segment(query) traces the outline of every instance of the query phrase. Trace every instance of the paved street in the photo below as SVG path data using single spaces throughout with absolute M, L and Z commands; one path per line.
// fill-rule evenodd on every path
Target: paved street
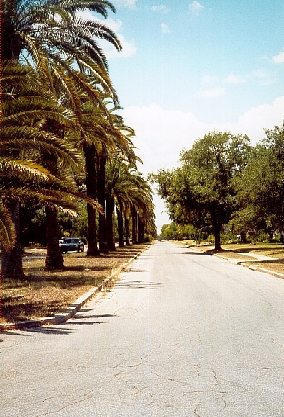
M 284 360 L 284 310 L 283 306 L 284 284 L 283 280 L 236 265 L 216 257 L 197 253 L 192 250 L 179 247 L 167 242 L 159 242 L 143 253 L 121 277 L 113 290 L 92 300 L 70 321 L 64 325 L 21 331 L 1 335 L 1 380 L 0 413 L 1 417 L 195 417 L 284 417 L 284 412 Z

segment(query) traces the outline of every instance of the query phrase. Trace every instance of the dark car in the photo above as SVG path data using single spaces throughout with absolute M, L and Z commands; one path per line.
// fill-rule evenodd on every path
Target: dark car
M 62 253 L 66 253 L 69 251 L 85 252 L 84 251 L 84 245 L 83 241 L 79 238 L 73 237 L 67 237 L 69 238 L 64 238 L 60 239 L 59 244 L 60 249 Z

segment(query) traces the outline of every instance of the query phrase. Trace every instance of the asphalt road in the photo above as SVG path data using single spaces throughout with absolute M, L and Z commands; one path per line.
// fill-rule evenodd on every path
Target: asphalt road
M 1 417 L 169 417 L 284 417 L 283 387 L 283 335 L 284 311 L 283 306 L 284 280 L 250 270 L 213 256 L 204 255 L 164 242 L 153 245 L 134 262 L 112 291 L 89 302 L 74 319 L 62 325 L 0 335 L 1 367 L 0 413 Z

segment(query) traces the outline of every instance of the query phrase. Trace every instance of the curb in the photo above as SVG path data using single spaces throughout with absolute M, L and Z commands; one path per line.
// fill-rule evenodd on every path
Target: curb
M 245 262 L 250 262 L 248 261 L 241 261 L 236 259 L 234 260 L 218 254 L 214 254 L 214 256 L 216 256 L 222 259 L 226 260 L 231 263 L 236 265 L 240 265 L 253 271 L 261 272 L 266 273 L 278 278 L 283 279 L 284 279 L 284 274 L 276 272 L 270 270 L 265 268 L 252 265 L 246 265 Z
M 284 279 L 284 274 L 272 271 L 262 267 L 258 267 L 251 265 L 250 266 L 246 266 L 250 269 L 254 271 L 256 271 L 266 273 L 278 278 L 283 279 Z
M 40 327 L 44 325 L 56 324 L 56 325 L 64 323 L 74 316 L 80 309 L 84 304 L 97 294 L 112 287 L 114 283 L 118 278 L 121 272 L 127 270 L 128 266 L 141 254 L 139 253 L 129 260 L 126 264 L 122 264 L 117 267 L 112 269 L 109 277 L 103 280 L 101 284 L 97 287 L 93 287 L 87 292 L 78 298 L 75 302 L 71 304 L 63 311 L 55 314 L 51 317 L 42 317 L 38 319 L 32 320 L 23 321 L 14 323 L 10 323 L 0 324 L 0 333 L 9 330 L 17 330 L 29 328 Z
M 258 267 L 253 265 L 245 265 L 244 261 L 245 262 L 249 262 L 238 259 L 240 260 L 236 259 L 228 258 L 218 253 L 214 254 L 209 255 L 211 256 L 215 256 L 225 260 L 231 263 L 236 265 L 240 265 L 247 268 L 253 270 L 251 271 L 256 271 L 266 273 L 271 275 L 277 278 L 284 279 L 284 274 L 272 271 L 268 269 L 262 267 Z M 206 253 L 201 250 L 198 250 L 198 248 L 194 248 L 195 251 L 200 253 L 204 253 L 205 254 Z M 192 246 L 191 249 L 193 249 Z

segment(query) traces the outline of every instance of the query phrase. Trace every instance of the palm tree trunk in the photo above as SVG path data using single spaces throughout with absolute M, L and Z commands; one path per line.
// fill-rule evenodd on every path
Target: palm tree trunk
M 119 243 L 119 247 L 124 247 L 124 230 L 123 217 L 121 204 L 118 203 L 117 207 L 116 208 L 117 215 L 118 229 Z
M 98 248 L 97 239 L 97 211 L 89 204 L 87 204 L 87 213 L 88 217 L 87 221 L 88 225 L 87 240 L 88 247 L 87 252 L 87 256 L 99 256 L 100 252 Z
M 55 270 L 60 270 L 64 268 L 64 262 L 62 254 L 60 250 L 59 244 L 60 234 L 57 214 L 57 210 L 55 206 L 50 205 L 45 207 L 46 221 L 47 255 L 45 261 L 45 266 L 46 270 L 50 271 Z M 41 156 L 43 165 L 54 175 L 57 175 L 58 169 L 58 160 L 57 156 L 48 152 L 43 151 Z M 64 138 L 64 132 L 61 126 L 53 121 L 49 120 L 46 123 L 50 132 L 58 132 L 59 136 Z
M 130 245 L 130 226 L 129 228 L 130 224 L 129 217 L 125 216 L 125 235 L 126 245 Z
M 138 215 L 138 243 L 143 243 L 144 241 L 145 226 L 144 223 L 143 219 Z
M 136 211 L 135 207 L 132 207 L 132 239 L 132 243 L 134 244 L 138 243 L 138 233 L 137 235 L 138 229 L 137 224 L 138 216 L 137 209 Z
M 46 227 L 47 249 L 47 255 L 45 261 L 45 268 L 49 271 L 56 270 L 60 270 L 64 268 L 63 256 L 60 250 L 59 244 L 60 234 L 57 216 L 57 211 L 56 207 L 52 206 L 46 206 L 45 210 L 46 212 Z
M 15 227 L 16 238 L 14 247 L 7 251 L 2 248 L 1 257 L 1 275 L 2 279 L 6 279 L 21 280 L 25 278 L 25 275 L 23 269 L 22 256 L 23 252 L 21 243 L 20 238 L 20 203 L 16 201 L 10 201 L 7 205 L 7 209 L 10 211 Z
M 98 180 L 97 184 L 98 194 L 98 201 L 102 207 L 105 212 L 105 202 L 106 174 L 105 170 L 106 164 L 106 154 L 104 153 L 99 157 L 98 172 Z M 107 237 L 106 224 L 105 213 L 99 213 L 99 248 L 100 252 L 104 253 L 108 253 Z
M 87 195 L 93 199 L 97 199 L 97 153 L 94 145 L 90 145 L 84 144 L 84 152 L 86 172 L 86 183 Z M 87 203 L 88 225 L 88 233 L 87 237 L 88 245 L 87 256 L 98 256 L 99 252 L 97 242 L 97 212 L 94 207 Z
M 113 223 L 114 207 L 114 197 L 112 196 L 107 196 L 106 201 L 106 230 L 108 249 L 113 251 L 117 248 L 115 248 L 114 231 Z

